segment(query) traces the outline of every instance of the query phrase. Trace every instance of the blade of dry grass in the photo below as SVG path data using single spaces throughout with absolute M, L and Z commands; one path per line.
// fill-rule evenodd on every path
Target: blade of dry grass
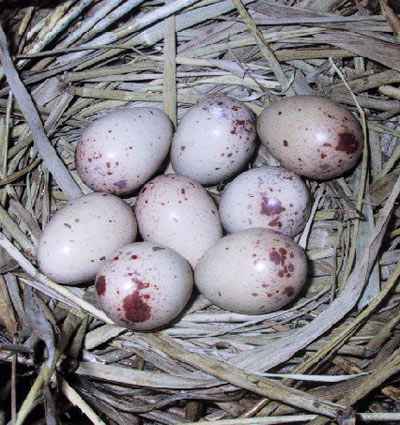
M 95 412 L 82 398 L 76 390 L 72 387 L 69 384 L 66 380 L 61 378 L 61 390 L 65 397 L 70 401 L 72 405 L 77 406 L 94 425 L 107 425 Z
M 185 389 L 206 388 L 211 386 L 220 385 L 213 380 L 209 379 L 191 379 L 187 377 L 183 378 L 164 373 L 158 372 L 145 371 L 112 365 L 107 365 L 89 362 L 81 362 L 75 373 L 79 375 L 83 375 L 110 382 L 119 383 L 136 387 L 174 389 L 184 390 Z
M 177 122 L 177 96 L 176 73 L 176 20 L 174 14 L 166 20 L 164 44 L 164 74 L 163 85 L 164 105 L 164 109 L 176 128 Z M 170 2 L 170 0 L 166 0 L 166 4 Z
M 57 24 L 49 31 L 47 25 L 44 29 L 43 33 L 38 36 L 31 47 L 29 51 L 32 53 L 40 51 L 47 45 L 51 42 L 61 33 L 76 19 L 81 16 L 82 12 L 94 2 L 94 0 L 81 0 L 74 6 L 58 20 Z M 27 64 L 29 60 L 23 60 L 18 66 L 23 66 Z
M 358 56 L 365 57 L 382 64 L 389 68 L 400 71 L 400 50 L 396 44 L 370 37 L 366 35 L 354 33 L 346 31 L 336 31 L 334 32 L 325 32 L 315 36 L 318 41 L 323 43 L 327 43 L 332 45 L 352 52 Z
M 362 385 L 359 385 L 350 395 L 346 395 L 339 401 L 345 404 L 348 408 L 368 395 L 372 391 L 379 387 L 389 378 L 399 372 L 400 368 L 400 349 L 397 349 L 386 362 L 380 364 L 370 376 L 364 379 Z M 329 419 L 328 421 L 323 418 L 317 418 L 311 422 L 310 425 L 325 425 L 329 423 Z
M 241 17 L 247 26 L 249 30 L 254 37 L 261 52 L 268 62 L 268 63 L 280 84 L 282 92 L 287 92 L 288 95 L 295 95 L 294 89 L 290 87 L 290 83 L 282 69 L 280 64 L 275 55 L 268 45 L 261 32 L 258 28 L 256 24 L 240 0 L 233 0 L 233 4 L 234 3 Z
M 58 156 L 56 151 L 46 136 L 41 120 L 29 94 L 21 81 L 19 76 L 15 68 L 8 50 L 6 36 L 0 24 L 0 50 L 1 54 L 0 58 L 11 89 L 17 101 L 32 132 L 33 138 L 38 151 L 42 158 L 46 166 L 62 190 L 71 198 L 76 198 L 81 196 L 81 191 L 79 187 L 72 178 L 68 170 Z
M 320 399 L 315 398 L 304 392 L 287 387 L 279 383 L 244 371 L 231 364 L 226 363 L 188 351 L 169 337 L 148 334 L 141 337 L 151 345 L 159 349 L 171 357 L 193 366 L 222 380 L 246 389 L 260 395 L 265 396 L 308 411 L 328 416 L 332 418 L 336 417 L 341 408 L 341 406 L 326 402 Z
M 304 423 L 316 419 L 316 415 L 292 415 L 268 417 L 259 417 L 248 419 L 241 418 L 237 419 L 231 419 L 213 420 L 190 422 L 185 425 L 282 425 L 294 423 Z M 393 412 L 395 413 L 358 413 L 358 415 L 362 421 L 369 422 L 388 422 L 400 420 L 400 413 Z

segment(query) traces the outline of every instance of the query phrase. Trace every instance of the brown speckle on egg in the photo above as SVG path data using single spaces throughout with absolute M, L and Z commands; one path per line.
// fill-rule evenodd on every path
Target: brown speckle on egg
M 147 288 L 150 285 L 139 281 L 137 284 L 136 289 L 129 295 L 124 298 L 122 302 L 122 307 L 124 311 L 124 319 L 131 323 L 145 322 L 150 319 L 151 315 L 151 306 L 145 302 L 148 297 L 146 299 L 146 295 L 141 294 L 141 289 Z
M 105 294 L 106 290 L 106 281 L 105 277 L 101 275 L 96 280 L 95 287 L 96 285 L 96 291 L 99 296 L 103 296 Z
M 189 109 L 182 119 L 178 127 L 172 144 L 171 155 L 171 161 L 173 168 L 177 173 L 193 179 L 204 185 L 217 184 L 236 174 L 247 165 L 256 147 L 256 134 L 254 114 L 242 103 L 224 95 L 219 94 L 209 96 L 203 99 L 196 105 Z M 221 155 L 221 150 L 232 150 L 227 156 Z M 194 127 L 202 129 L 193 132 Z M 186 152 L 182 155 L 183 147 Z M 233 160 L 228 160 L 231 156 Z
M 283 292 L 287 297 L 292 297 L 295 293 L 295 291 L 293 287 L 289 286 L 287 288 L 286 286 Z
M 335 148 L 338 151 L 346 152 L 348 155 L 353 154 L 358 151 L 359 147 L 359 143 L 355 136 L 353 134 L 349 133 L 340 133 L 338 136 L 338 142 Z
M 246 171 L 241 174 L 225 187 L 220 200 L 220 213 L 222 224 L 227 231 L 232 233 L 254 227 L 267 227 L 293 237 L 304 228 L 311 205 L 308 189 L 300 177 L 281 167 L 273 167 L 263 166 Z M 306 215 L 300 214 L 306 211 Z
M 243 231 L 226 236 L 214 245 L 202 258 L 195 269 L 195 280 L 198 288 L 203 295 L 219 307 L 235 312 L 245 314 L 260 314 L 278 310 L 291 302 L 300 291 L 305 282 L 307 271 L 307 261 L 303 250 L 288 237 L 266 229 L 255 228 Z M 257 252 L 257 262 L 253 259 Z M 288 262 L 291 253 L 294 257 Z M 226 251 L 226 246 L 230 248 L 229 252 Z M 265 295 L 260 297 L 259 293 Z
M 166 114 L 159 109 L 147 108 L 127 108 L 111 112 L 94 121 L 84 130 L 76 149 L 76 165 L 77 171 L 84 183 L 96 191 L 104 191 L 120 195 L 131 193 L 137 189 L 154 174 L 161 165 L 168 153 L 172 138 L 172 125 Z M 110 133 L 114 142 L 110 143 Z M 141 119 L 137 120 L 139 114 Z
M 260 213 L 269 216 L 279 214 L 284 211 L 285 211 L 285 209 L 282 205 L 279 199 L 262 196 L 261 208 Z
M 361 127 L 356 118 L 344 107 L 324 97 L 312 96 L 292 96 L 276 102 L 265 109 L 258 117 L 257 128 L 260 139 L 265 144 L 272 155 L 277 158 L 284 167 L 298 174 L 319 180 L 331 179 L 342 175 L 356 165 L 362 153 L 363 143 L 363 135 Z M 282 142 L 290 138 L 290 149 Z M 281 117 L 276 111 L 284 112 Z M 325 163 L 322 167 L 321 160 Z
M 104 294 L 98 293 L 98 303 L 108 316 L 118 325 L 137 330 L 153 330 L 164 326 L 174 319 L 183 309 L 190 297 L 193 285 L 193 280 L 191 268 L 187 261 L 174 251 L 167 248 L 161 249 L 153 249 L 159 247 L 149 242 L 140 242 L 127 245 L 120 249 L 117 261 L 107 261 L 101 269 L 96 280 L 96 286 L 107 279 L 107 290 Z M 139 259 L 141 261 L 131 261 Z

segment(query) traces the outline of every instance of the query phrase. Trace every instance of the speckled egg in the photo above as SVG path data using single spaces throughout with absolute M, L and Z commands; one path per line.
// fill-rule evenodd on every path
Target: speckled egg
M 76 165 L 78 173 L 85 184 L 94 190 L 121 195 L 133 192 L 140 187 L 155 174 L 168 154 L 172 138 L 172 124 L 164 112 L 155 108 L 130 108 L 112 112 L 93 122 L 84 130 L 76 149 Z
M 135 240 L 137 233 L 137 225 L 133 209 L 123 201 L 114 195 L 103 193 L 92 193 L 71 202 L 55 214 L 45 228 L 39 242 L 37 257 L 40 270 L 49 277 L 59 283 L 66 284 L 75 284 L 92 280 L 105 260 L 117 249 Z
M 145 185 L 139 194 L 135 208 L 139 229 L 143 239 L 162 244 L 173 249 L 185 258 L 194 266 L 207 249 L 213 245 L 222 235 L 222 229 L 217 208 L 212 199 L 201 185 L 184 176 L 172 175 L 163 175 L 155 178 Z
M 301 290 L 306 280 L 307 270 L 307 261 L 303 250 L 287 236 L 265 229 L 256 228 L 247 230 L 226 236 L 218 241 L 201 259 L 195 269 L 195 282 L 200 292 L 214 304 L 229 311 L 246 314 L 262 314 L 278 310 L 285 306 L 294 300 Z
M 280 162 L 282 166 L 300 175 L 319 180 L 331 179 L 342 175 L 356 165 L 362 153 L 363 147 L 363 137 L 362 130 L 358 121 L 348 110 L 326 98 L 314 96 L 292 96 L 276 102 L 265 109 L 258 118 L 257 125 L 258 134 L 262 142 Z
M 187 176 L 205 185 L 217 184 L 238 173 L 246 166 L 255 150 L 256 146 L 256 140 L 255 118 L 252 112 L 242 103 L 224 95 L 214 95 L 205 98 L 186 113 L 179 124 L 173 140 L 171 151 L 171 160 L 174 170 L 179 174 Z
M 148 242 L 140 242 L 127 245 L 115 252 L 114 257 L 105 263 L 96 276 L 96 288 L 98 303 L 106 313 L 116 324 L 137 330 L 152 330 L 167 325 L 181 313 L 191 296 L 193 285 L 193 276 L 191 268 L 188 262 L 173 250 Z
M 262 166 L 245 172 L 236 177 L 224 190 L 221 197 L 219 208 L 220 215 L 223 226 L 227 232 L 232 233 L 255 227 L 265 227 L 292 237 L 303 230 L 310 212 L 310 197 L 309 192 L 305 184 L 299 176 L 281 167 Z

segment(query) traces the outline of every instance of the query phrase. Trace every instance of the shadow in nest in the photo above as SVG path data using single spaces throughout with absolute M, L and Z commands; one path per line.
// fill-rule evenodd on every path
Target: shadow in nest
M 381 10 L 379 2 L 379 0 L 355 0 L 355 3 L 369 10 L 373 13 L 379 14 Z M 400 2 L 397 0 L 387 0 L 387 4 L 397 13 L 400 13 Z

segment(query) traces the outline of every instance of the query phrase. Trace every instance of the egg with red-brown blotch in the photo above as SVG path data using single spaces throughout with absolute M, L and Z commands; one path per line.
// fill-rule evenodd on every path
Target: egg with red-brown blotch
M 113 258 L 106 262 L 98 273 L 96 279 L 96 290 L 98 303 L 107 315 L 118 325 L 137 330 L 152 330 L 160 328 L 170 323 L 180 314 L 189 300 L 193 289 L 193 275 L 192 270 L 188 262 L 176 252 L 166 247 L 148 242 L 139 242 L 127 245 L 115 252 Z
M 139 230 L 144 240 L 162 244 L 173 249 L 185 258 L 194 266 L 207 249 L 211 247 L 222 235 L 222 230 L 217 207 L 205 189 L 198 183 L 186 177 L 172 174 L 155 177 L 143 187 L 137 199 L 135 209 Z
M 287 235 L 293 237 L 303 230 L 309 215 L 311 205 L 309 191 L 301 178 L 292 172 L 280 167 L 263 166 L 243 172 L 225 187 L 220 200 L 219 209 L 222 224 L 227 232 L 232 233 L 255 227 L 265 227 Z
M 326 98 L 315 96 L 292 96 L 276 102 L 264 109 L 258 118 L 257 125 L 258 134 L 262 142 L 269 150 L 274 157 L 279 160 L 282 166 L 300 175 L 319 180 L 330 179 L 341 176 L 356 165 L 363 151 L 363 133 L 359 123 L 352 113 L 340 105 Z
M 177 173 L 193 179 L 204 185 L 211 185 L 219 183 L 233 176 L 242 170 L 249 162 L 256 148 L 256 139 L 255 116 L 244 104 L 227 96 L 221 94 L 208 96 L 190 109 L 184 116 L 178 126 L 171 146 L 171 161 L 173 168 Z
M 113 195 L 104 193 L 91 193 L 68 203 L 67 205 L 56 212 L 44 229 L 39 242 L 37 257 L 40 270 L 49 277 L 59 283 L 66 284 L 76 284 L 92 280 L 103 263 L 118 248 L 135 240 L 137 233 L 137 225 L 133 209 L 121 199 Z
M 307 261 L 303 249 L 287 236 L 267 229 L 258 228 L 246 230 L 223 237 L 201 258 L 195 269 L 195 283 L 202 294 L 213 303 L 222 308 L 233 312 L 247 314 L 262 314 L 278 310 L 292 302 L 300 292 L 306 280 L 307 272 Z
M 132 193 L 143 185 L 147 180 L 153 176 L 160 167 L 168 154 L 172 138 L 172 125 L 166 114 L 157 108 L 139 107 L 117 110 L 113 111 L 94 121 L 84 130 L 76 149 L 76 165 L 78 173 L 84 183 L 94 190 L 121 195 Z

